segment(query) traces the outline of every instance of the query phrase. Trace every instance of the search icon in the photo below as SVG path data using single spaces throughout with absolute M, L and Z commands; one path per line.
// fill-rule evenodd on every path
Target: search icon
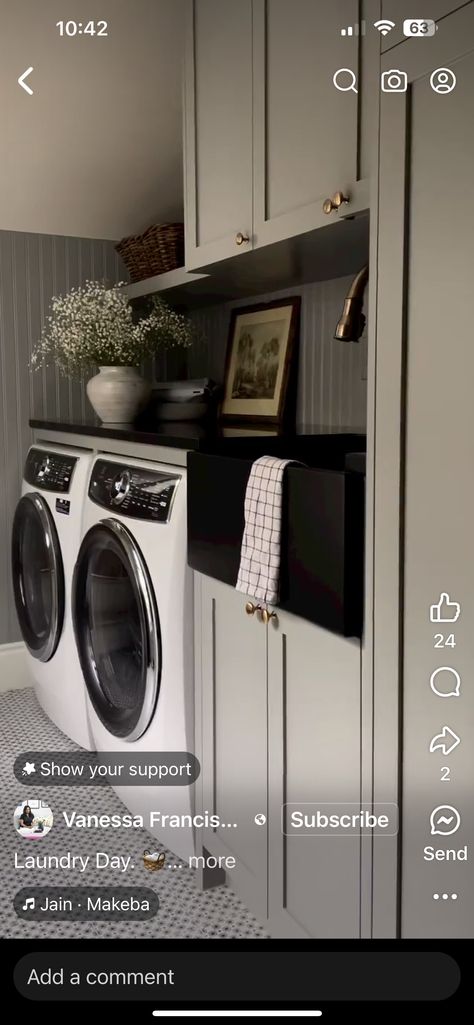
M 358 92 L 356 85 L 357 80 L 356 75 L 351 69 L 345 68 L 341 68 L 333 75 L 333 83 L 337 90 L 345 92 L 350 91 Z M 342 85 L 340 80 L 342 75 Z

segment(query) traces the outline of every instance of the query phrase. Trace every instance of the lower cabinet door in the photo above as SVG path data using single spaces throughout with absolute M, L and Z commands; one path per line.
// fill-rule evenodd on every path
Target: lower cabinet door
M 360 925 L 360 837 L 344 835 L 307 836 L 292 827 L 288 805 L 303 806 L 303 811 L 313 812 L 312 804 L 353 803 L 355 813 L 360 805 L 360 700 L 360 642 L 342 638 L 294 616 L 279 612 L 268 626 L 269 748 L 269 931 L 274 936 L 309 936 L 319 938 L 358 938 Z M 295 835 L 283 836 L 283 829 Z
M 203 810 L 219 817 L 219 825 L 202 831 L 202 844 L 212 855 L 235 859 L 235 866 L 225 865 L 228 882 L 264 925 L 267 917 L 267 690 L 266 655 L 267 630 L 257 613 L 250 615 L 245 612 L 246 598 L 227 585 L 201 576 L 201 646 L 202 736 L 201 758 Z M 254 818 L 260 814 L 266 816 L 263 824 L 257 825 Z

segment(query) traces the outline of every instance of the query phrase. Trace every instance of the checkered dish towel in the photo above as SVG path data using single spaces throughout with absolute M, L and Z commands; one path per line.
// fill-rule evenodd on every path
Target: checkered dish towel
M 237 590 L 273 605 L 278 601 L 279 591 L 282 503 L 284 473 L 287 465 L 296 461 L 263 456 L 253 463 L 247 485 L 244 505 L 245 523 L 241 551 L 240 565 L 236 587 Z

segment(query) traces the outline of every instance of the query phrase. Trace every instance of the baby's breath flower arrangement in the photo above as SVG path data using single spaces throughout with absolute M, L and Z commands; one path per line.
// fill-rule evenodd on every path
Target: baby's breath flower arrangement
M 174 311 L 159 297 L 153 297 L 144 316 L 137 318 L 127 297 L 121 289 L 121 282 L 110 288 L 101 282 L 87 281 L 84 285 L 70 290 L 65 296 L 53 297 L 41 337 L 34 349 L 31 359 L 32 370 L 54 364 L 66 376 L 79 376 L 85 370 L 108 366 L 139 366 L 159 350 L 177 347 L 188 348 L 193 342 L 192 323 L 184 316 Z

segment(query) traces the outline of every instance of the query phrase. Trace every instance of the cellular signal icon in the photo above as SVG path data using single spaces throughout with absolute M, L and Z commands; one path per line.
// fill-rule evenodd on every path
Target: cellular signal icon
M 360 24 L 358 23 L 354 26 L 350 26 L 346 28 L 342 28 L 340 32 L 341 36 L 348 37 L 357 37 L 361 35 L 364 36 L 366 33 L 366 24 L 364 20 Z

